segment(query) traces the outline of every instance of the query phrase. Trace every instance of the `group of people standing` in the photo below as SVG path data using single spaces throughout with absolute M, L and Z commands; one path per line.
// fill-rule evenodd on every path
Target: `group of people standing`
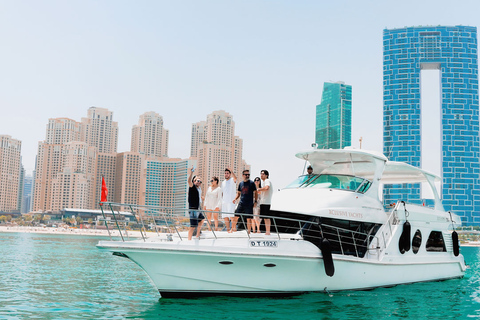
M 209 187 L 204 198 L 202 196 L 201 181 L 200 177 L 193 176 L 194 168 L 191 168 L 188 180 L 189 188 L 188 195 L 190 222 L 190 227 L 187 239 L 191 240 L 196 230 L 196 237 L 199 238 L 205 218 L 209 220 L 209 229 L 212 229 L 211 222 L 213 218 L 215 232 L 219 230 L 218 225 L 219 213 L 221 210 L 226 230 L 230 233 L 237 231 L 237 224 L 241 214 L 245 214 L 247 222 L 247 232 L 253 232 L 260 233 L 260 226 L 263 215 L 264 218 L 266 235 L 270 234 L 271 220 L 266 216 L 270 216 L 270 207 L 273 190 L 272 185 L 269 179 L 269 172 L 266 170 L 261 170 L 260 177 L 256 177 L 254 181 L 250 180 L 250 174 L 249 170 L 242 171 L 243 179 L 236 188 L 237 176 L 228 168 L 225 169 L 225 178 L 220 187 L 218 177 L 212 177 Z M 201 211 L 203 209 L 207 217 L 205 217 Z

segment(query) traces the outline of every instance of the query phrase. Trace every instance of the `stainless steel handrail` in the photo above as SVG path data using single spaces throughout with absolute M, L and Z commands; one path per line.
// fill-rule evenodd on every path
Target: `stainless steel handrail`
M 371 234 L 372 230 L 365 232 L 361 232 L 325 224 L 320 224 L 312 220 L 306 220 L 262 215 L 261 218 L 269 218 L 273 220 L 271 225 L 279 240 L 286 234 L 298 234 L 305 240 L 319 243 L 323 238 L 327 238 L 332 244 L 334 248 L 338 248 L 342 254 L 352 254 L 353 249 L 354 255 L 358 257 L 365 255 L 369 250 L 369 246 L 373 239 L 376 239 L 378 244 L 380 242 L 377 236 Z M 156 221 L 163 221 L 170 233 L 171 228 L 174 228 L 180 241 L 184 240 L 177 225 L 180 218 L 184 219 L 188 219 L 188 209 L 169 208 L 165 207 L 125 204 L 109 202 L 108 204 L 115 222 L 117 229 L 121 231 L 119 224 L 120 216 L 128 214 L 115 213 L 114 207 L 129 207 L 131 211 L 131 215 L 137 224 L 140 224 L 140 230 L 143 241 L 146 241 L 147 237 L 146 230 L 143 217 L 151 216 L 155 233 L 159 236 L 161 232 L 159 227 Z M 246 229 L 247 225 L 246 220 L 255 218 L 252 214 L 235 213 L 241 218 L 241 223 Z M 394 212 L 393 211 L 388 220 L 389 228 L 391 228 L 390 223 L 397 221 L 393 219 Z M 208 220 L 207 224 L 211 228 L 213 236 L 217 239 L 217 234 L 213 231 L 214 229 Z M 109 229 L 105 213 L 104 216 L 107 229 Z M 203 213 L 211 211 L 208 210 L 197 210 Z M 359 239 L 363 240 L 366 244 L 358 243 Z M 243 232 L 238 232 L 239 236 L 245 236 Z M 247 238 L 250 239 L 251 235 L 246 231 Z M 311 230 L 312 226 L 316 226 L 319 229 Z M 281 232 L 285 229 L 289 229 L 290 232 Z M 120 232 L 123 242 L 125 240 Z M 382 233 L 384 240 L 386 236 Z M 127 222 L 125 222 L 125 231 L 126 227 Z M 144 214 L 140 214 L 143 210 Z

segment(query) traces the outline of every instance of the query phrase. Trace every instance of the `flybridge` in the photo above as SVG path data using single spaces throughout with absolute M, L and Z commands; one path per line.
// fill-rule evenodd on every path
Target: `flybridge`
M 371 181 L 372 185 L 368 190 L 362 192 L 378 198 L 378 191 L 381 185 L 424 183 L 429 186 L 433 195 L 436 209 L 443 210 L 438 191 L 436 185 L 442 181 L 440 177 L 434 174 L 429 172 L 402 162 L 389 161 L 384 155 L 376 152 L 347 148 L 343 149 L 327 149 L 311 150 L 299 153 L 295 156 L 310 162 L 314 170 L 315 174 L 322 176 L 342 175 L 351 177 L 350 181 L 355 177 Z M 352 189 L 344 185 L 343 189 Z

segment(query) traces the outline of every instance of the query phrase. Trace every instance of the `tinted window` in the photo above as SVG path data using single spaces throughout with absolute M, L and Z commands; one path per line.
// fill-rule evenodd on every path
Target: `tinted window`
M 418 252 L 422 242 L 422 236 L 420 230 L 417 229 L 412 240 L 412 250 L 415 255 Z
M 426 244 L 426 251 L 431 252 L 446 252 L 446 249 L 442 232 L 436 231 L 432 231 L 430 234 Z
M 294 181 L 285 187 L 286 188 L 298 188 L 309 180 L 314 180 L 312 179 L 316 178 L 316 175 L 303 175 L 299 177 Z
M 371 186 L 371 181 L 358 177 L 346 175 L 340 175 L 324 174 L 322 175 L 305 175 L 301 176 L 287 186 L 286 188 L 326 188 L 347 190 L 354 191 L 361 193 L 365 193 Z

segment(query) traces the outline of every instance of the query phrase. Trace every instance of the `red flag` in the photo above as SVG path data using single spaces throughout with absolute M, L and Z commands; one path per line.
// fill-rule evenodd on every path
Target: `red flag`
M 101 198 L 101 202 L 107 202 L 108 189 L 107 188 L 104 177 L 102 175 L 102 183 Z

